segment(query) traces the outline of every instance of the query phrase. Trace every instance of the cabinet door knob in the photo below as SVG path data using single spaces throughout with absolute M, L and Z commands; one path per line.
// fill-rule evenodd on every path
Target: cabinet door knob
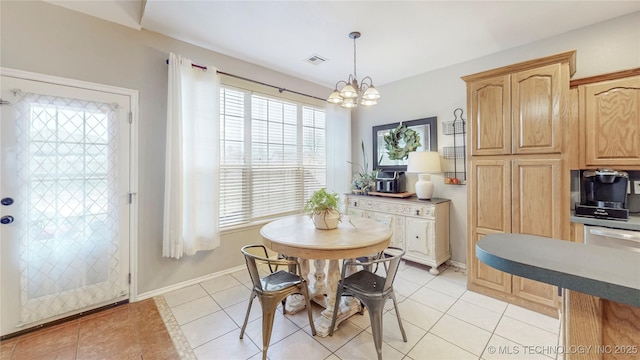
M 418 209 L 416 209 L 416 215 L 420 215 L 420 210 Z

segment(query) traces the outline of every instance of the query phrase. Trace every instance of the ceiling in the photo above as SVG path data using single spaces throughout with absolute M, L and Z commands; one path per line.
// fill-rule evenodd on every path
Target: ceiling
M 228 1 L 112 0 L 88 1 L 50 0 L 49 2 L 137 29 L 146 29 L 328 87 L 333 87 L 338 80 L 345 80 L 353 70 L 353 42 L 347 34 L 357 30 L 363 34 L 357 41 L 357 74 L 359 79 L 369 75 L 377 86 L 433 70 L 505 50 L 640 10 L 640 1 L 265 1 Z M 305 60 L 314 54 L 328 60 L 316 66 Z

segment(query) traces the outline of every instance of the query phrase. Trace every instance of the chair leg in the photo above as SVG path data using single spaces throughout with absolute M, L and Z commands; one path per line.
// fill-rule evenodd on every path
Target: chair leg
M 407 342 L 407 339 L 406 335 L 401 319 L 397 302 L 394 292 L 392 290 L 391 294 L 398 322 L 404 342 Z
M 270 342 L 274 320 L 274 318 L 277 306 L 280 301 L 279 299 L 269 298 L 263 297 L 261 302 L 262 308 L 262 326 L 263 348 L 263 360 L 267 360 L 267 353 Z
M 257 295 L 255 291 L 252 291 L 251 293 L 249 302 L 245 317 L 244 323 L 241 330 L 240 337 L 238 338 L 242 339 L 247 325 L 249 316 L 250 314 L 252 303 L 256 295 Z
M 376 302 L 375 308 L 371 307 L 369 308 L 370 322 L 371 322 L 372 332 L 378 360 L 382 360 L 382 350 L 383 328 L 382 319 L 384 302 Z
M 310 296 L 307 288 L 304 283 L 299 287 L 301 287 L 301 291 L 303 294 L 305 298 L 307 311 L 308 313 L 309 322 L 313 337 L 314 336 L 316 335 L 316 331 L 312 315 L 312 312 L 310 300 Z
M 342 296 L 342 293 L 344 288 L 341 286 L 339 286 L 335 297 L 334 309 L 333 311 L 331 324 L 329 330 L 329 336 L 333 336 L 334 328 L 335 328 L 337 315 L 339 308 Z

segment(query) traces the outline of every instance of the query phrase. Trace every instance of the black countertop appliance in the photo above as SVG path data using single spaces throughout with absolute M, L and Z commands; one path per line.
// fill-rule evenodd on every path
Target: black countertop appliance
M 586 170 L 582 172 L 581 187 L 581 200 L 580 204 L 576 204 L 576 215 L 610 219 L 627 220 L 629 212 L 627 206 L 627 193 L 629 176 L 627 172 L 608 169 L 600 169 L 593 171 Z
M 377 173 L 376 180 L 376 192 L 393 193 L 401 193 L 406 191 L 406 178 L 404 172 L 385 172 L 381 171 Z

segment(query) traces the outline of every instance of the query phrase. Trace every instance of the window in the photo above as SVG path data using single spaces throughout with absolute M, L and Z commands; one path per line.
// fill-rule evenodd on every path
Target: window
M 221 163 L 220 186 L 220 227 L 232 226 L 299 212 L 303 209 L 305 199 L 314 191 L 326 186 L 326 157 L 325 114 L 324 110 L 291 101 L 270 97 L 256 93 L 229 87 L 221 87 L 220 144 Z

